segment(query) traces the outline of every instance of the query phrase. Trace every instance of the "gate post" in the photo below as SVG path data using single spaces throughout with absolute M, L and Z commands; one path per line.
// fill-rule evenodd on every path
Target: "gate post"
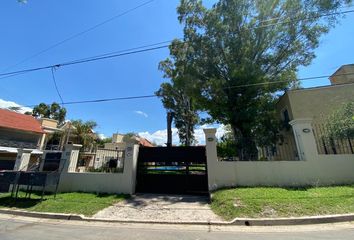
M 65 149 L 63 153 L 60 161 L 59 170 L 65 173 L 70 172 L 75 172 L 79 155 L 80 147 L 81 149 L 82 145 L 76 144 L 67 144 L 66 146 L 65 144 Z
M 14 171 L 27 171 L 31 155 L 32 150 L 28 149 L 18 149 L 18 153 L 16 159 L 15 165 L 14 167 Z
M 203 129 L 204 133 L 205 133 L 206 151 L 207 164 L 208 178 L 208 185 L 209 191 L 215 190 L 217 188 L 216 184 L 215 173 L 217 170 L 217 151 L 216 138 L 215 133 L 216 135 L 216 131 L 215 127 L 210 129 Z
M 136 183 L 137 163 L 138 156 L 139 150 L 139 145 L 135 144 L 128 144 L 125 151 L 125 155 L 124 164 L 123 169 L 124 167 L 123 173 L 129 187 L 130 194 L 134 194 L 135 192 Z
M 317 159 L 318 158 L 318 154 L 315 137 L 313 132 L 312 123 L 312 119 L 296 119 L 289 122 L 293 129 L 296 144 L 300 160 L 312 161 Z

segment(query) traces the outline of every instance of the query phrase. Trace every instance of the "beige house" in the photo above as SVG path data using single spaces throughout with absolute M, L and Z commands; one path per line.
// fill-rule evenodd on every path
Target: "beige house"
M 279 100 L 277 104 L 277 111 L 279 114 L 279 118 L 283 121 L 285 126 L 292 120 L 303 119 L 312 119 L 314 132 L 316 137 L 320 136 L 323 126 L 323 122 L 328 116 L 330 114 L 342 105 L 354 100 L 354 64 L 342 65 L 330 78 L 331 85 L 325 86 L 302 89 L 290 90 L 285 93 Z M 285 145 L 294 145 L 295 143 L 291 126 L 283 130 L 282 134 L 284 138 L 283 143 Z M 319 138 L 316 138 L 320 152 L 325 152 L 327 151 L 321 142 Z M 345 153 L 346 150 L 341 150 Z M 344 148 L 348 148 L 345 145 Z
M 111 143 L 105 143 L 104 148 L 107 149 L 122 149 L 126 148 L 127 142 L 124 141 L 124 134 L 120 134 L 116 133 L 118 134 L 113 134 Z M 130 143 L 132 143 L 137 144 L 143 147 L 154 147 L 154 146 L 151 142 L 146 139 L 142 137 L 134 136 L 134 138 L 133 136 L 129 142 Z
M 289 120 L 304 118 L 312 118 L 314 122 L 319 123 L 325 119 L 329 114 L 342 105 L 350 101 L 354 101 L 354 64 L 342 66 L 330 77 L 331 85 L 325 86 L 302 89 L 292 90 L 287 91 L 279 100 L 277 105 L 277 109 L 282 120 L 285 120 L 288 115 Z M 352 75 L 340 75 L 344 70 L 348 73 L 352 69 Z

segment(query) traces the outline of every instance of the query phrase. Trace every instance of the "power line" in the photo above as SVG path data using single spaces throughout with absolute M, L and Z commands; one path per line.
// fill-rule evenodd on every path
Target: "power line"
M 240 88 L 255 86 L 260 86 L 265 85 L 282 83 L 298 81 L 302 81 L 315 80 L 319 79 L 328 78 L 332 76 L 333 75 L 321 75 L 323 76 L 308 77 L 304 78 L 300 78 L 293 81 L 286 80 L 278 81 L 266 82 L 250 84 L 246 84 L 233 86 L 225 87 L 225 89 Z M 354 73 L 347 73 L 343 74 L 338 74 L 335 76 L 343 76 L 354 75 Z
M 72 35 L 69 37 L 50 46 L 26 58 L 18 62 L 11 66 L 7 67 L 4 71 L 8 70 L 38 56 L 52 49 L 69 41 L 80 36 L 97 28 L 112 21 L 140 8 L 151 3 L 156 0 L 149 0 L 137 6 L 127 10 L 97 24 L 82 31 Z
M 162 44 L 171 43 L 171 42 L 176 39 L 171 39 L 173 40 L 164 41 L 156 43 L 145 45 L 144 45 L 137 47 L 130 48 L 122 50 L 120 50 L 112 52 L 101 54 L 90 57 L 80 59 L 71 61 L 66 63 L 74 63 L 82 61 L 89 60 L 94 58 L 98 58 L 112 55 L 113 54 L 117 54 L 124 53 L 129 51 L 133 51 L 147 48 L 157 46 Z M 183 39 L 181 38 L 176 38 L 179 39 Z
M 309 16 L 311 17 L 296 19 L 301 21 L 303 20 L 307 20 L 319 18 L 330 16 L 336 15 L 343 14 L 353 13 L 354 11 L 354 10 L 346 10 L 348 11 L 336 12 L 332 13 L 324 14 L 317 16 Z M 253 28 L 262 28 L 274 26 L 276 25 L 289 23 L 296 22 L 293 20 L 288 20 L 286 21 L 282 21 L 270 24 L 265 25 L 261 25 Z
M 128 100 L 139 99 L 150 98 L 159 97 L 155 94 L 151 94 L 153 95 L 145 95 L 135 96 L 123 97 L 105 98 L 101 99 L 83 100 L 77 101 L 63 102 L 62 105 L 72 105 L 76 104 L 95 103 L 108 102 L 113 101 Z M 223 89 L 251 87 L 256 86 L 261 86 L 269 84 L 276 84 L 286 82 L 290 82 L 288 81 L 275 81 L 273 82 L 267 82 L 251 84 L 247 84 L 231 86 L 223 88 Z M 319 76 L 309 77 L 297 79 L 297 81 L 306 81 L 319 79 L 326 78 L 330 77 L 332 75 L 321 75 L 323 76 Z M 354 73 L 348 73 L 344 74 L 338 74 L 335 76 L 341 76 L 354 75 Z M 37 105 L 27 105 L 29 106 L 24 106 L 27 107 L 33 107 Z
M 146 47 L 159 45 L 165 43 L 170 42 L 172 41 L 163 41 L 163 42 L 152 44 L 124 50 L 99 55 L 82 59 L 70 61 L 71 62 L 60 63 L 58 64 L 41 67 L 26 69 L 12 72 L 2 73 L 0 75 L 1 76 L 13 77 L 7 75 L 12 75 L 14 76 L 20 74 L 47 69 L 54 67 L 68 66 L 71 65 L 85 63 L 95 61 L 112 58 L 128 55 L 135 54 L 143 52 L 152 51 L 160 49 L 169 47 L 169 45 L 157 46 L 159 47 L 146 48 Z M 340 14 L 353 13 L 354 11 L 354 10 L 348 10 L 350 11 L 345 11 L 334 13 L 322 15 L 320 17 L 326 16 L 329 15 L 336 15 Z M 270 24 L 265 26 L 267 27 L 275 25 L 280 23 L 276 23 L 274 24 Z M 286 22 L 281 22 L 281 23 L 285 23 Z M 133 50 L 134 51 L 130 51 L 128 50 Z M 263 26 L 258 26 L 261 27 Z
M 106 59 L 119 57 L 134 54 L 145 52 L 152 51 L 164 48 L 169 47 L 169 45 L 164 45 L 162 46 L 161 46 L 149 48 L 138 50 L 125 52 L 109 55 L 96 57 L 79 60 L 51 65 L 41 67 L 26 69 L 12 72 L 4 73 L 0 74 L 0 76 L 9 76 L 9 77 L 13 75 L 23 74 L 36 71 L 47 69 L 55 67 L 60 67 L 84 63 L 101 60 Z
M 157 97 L 157 95 L 153 94 L 155 95 L 146 95 L 138 96 L 120 97 L 110 98 L 100 99 L 86 100 L 76 101 L 64 102 L 61 104 L 66 105 L 80 104 L 89 103 L 97 103 L 115 101 L 126 100 L 141 99 L 146 98 L 150 98 Z M 37 105 L 27 105 L 29 106 L 24 106 L 27 107 L 33 107 Z
M 55 88 L 58 95 L 61 101 L 62 107 L 64 104 L 64 102 L 62 97 L 60 93 L 57 85 L 55 76 L 54 72 L 55 68 L 53 68 L 55 67 L 51 68 L 52 77 Z
M 276 17 L 268 19 L 262 20 L 257 22 L 258 24 L 261 23 L 270 22 L 275 20 L 279 20 L 284 16 L 278 16 L 280 17 Z M 339 7 L 339 9 L 347 9 L 353 7 L 352 3 L 351 5 Z M 318 11 L 314 11 L 310 13 L 318 13 L 325 12 L 325 10 L 320 10 Z M 302 10 L 301 6 L 300 8 L 297 8 L 296 11 L 300 11 Z M 315 16 L 318 17 L 322 17 L 326 15 L 325 13 L 325 15 L 321 16 L 323 15 Z M 331 13 L 328 14 L 338 14 L 335 12 Z M 343 11 L 342 13 L 344 13 Z M 312 17 L 314 17 L 313 15 Z M 305 19 L 307 19 L 306 17 Z

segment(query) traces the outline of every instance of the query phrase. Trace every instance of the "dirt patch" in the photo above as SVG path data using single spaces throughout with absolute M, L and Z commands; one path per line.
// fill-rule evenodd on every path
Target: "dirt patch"
M 261 213 L 261 217 L 277 217 L 277 211 L 274 209 L 268 206 L 264 207 Z

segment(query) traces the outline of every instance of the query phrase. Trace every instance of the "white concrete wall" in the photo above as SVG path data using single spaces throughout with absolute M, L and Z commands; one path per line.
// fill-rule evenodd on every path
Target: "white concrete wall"
M 75 153 L 65 154 L 63 155 L 73 156 L 66 163 L 60 179 L 59 188 L 59 192 L 69 192 L 80 191 L 84 192 L 107 193 L 120 193 L 133 194 L 135 191 L 135 186 L 137 161 L 139 146 L 137 145 L 131 145 L 127 147 L 125 152 L 124 167 L 123 173 L 82 173 L 70 172 L 71 166 L 72 166 L 71 162 L 77 161 L 77 157 Z
M 204 129 L 206 140 L 206 144 L 208 171 L 208 178 L 209 190 L 215 190 L 219 188 L 233 186 L 305 186 L 309 185 L 314 186 L 338 184 L 350 184 L 354 183 L 354 155 L 318 155 L 315 141 L 311 127 L 311 120 L 306 119 L 293 121 L 292 124 L 296 137 L 297 145 L 302 161 L 254 161 L 236 162 L 218 161 L 216 147 L 215 129 Z M 311 130 L 308 133 L 307 129 Z
M 131 184 L 128 180 L 127 176 L 121 173 L 63 173 L 60 180 L 59 191 L 62 192 L 76 192 L 78 191 L 83 192 L 106 193 L 123 193 L 132 194 Z

